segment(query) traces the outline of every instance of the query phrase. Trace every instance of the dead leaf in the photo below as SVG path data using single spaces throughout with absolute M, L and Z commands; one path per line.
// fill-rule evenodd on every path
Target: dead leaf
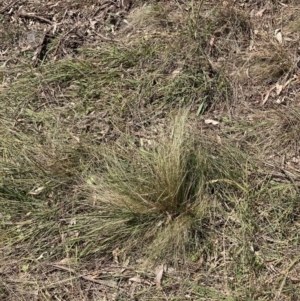
M 45 188 L 46 187 L 42 186 L 37 188 L 36 188 L 29 192 L 27 193 L 30 195 L 37 195 L 41 193 Z
M 134 277 L 133 277 L 129 279 L 129 281 L 138 283 L 142 283 L 142 280 L 140 276 L 139 275 Z
M 281 93 L 283 89 L 283 85 L 281 85 L 278 83 L 276 83 L 276 94 L 279 95 L 281 94 L 279 93 Z
M 222 141 L 220 136 L 218 135 L 216 135 L 216 140 L 218 144 L 222 145 Z
M 70 226 L 75 225 L 76 225 L 77 221 L 76 222 L 76 218 L 72 218 L 69 223 L 69 225 L 72 225 Z
M 80 143 L 80 138 L 74 135 L 71 135 L 74 140 L 79 143 Z
M 300 278 L 295 277 L 293 276 L 289 276 L 289 280 L 290 279 L 292 283 L 299 283 L 300 282 Z
M 266 91 L 265 96 L 262 101 L 262 105 L 264 105 L 267 101 L 269 97 L 271 92 L 276 88 L 276 85 L 273 85 L 271 88 Z
M 76 263 L 74 258 L 65 258 L 61 260 L 58 262 L 58 265 L 69 265 L 74 264 Z
M 213 35 L 209 41 L 208 46 L 208 52 L 211 53 L 213 47 L 215 42 L 215 38 Z
M 84 275 L 90 279 L 94 279 L 98 278 L 101 273 L 100 271 L 93 271 L 93 272 L 87 275 Z
M 276 29 L 275 32 L 275 37 L 277 41 L 281 44 L 283 43 L 283 39 L 281 29 Z
M 266 8 L 264 8 L 260 10 L 255 14 L 255 16 L 260 17 L 262 17 L 264 12 L 266 11 Z
M 161 281 L 163 276 L 164 270 L 164 264 L 163 264 L 159 266 L 156 271 L 156 279 L 155 277 L 156 285 L 157 289 L 161 289 Z
M 95 25 L 96 25 L 98 21 L 96 20 L 90 20 L 89 23 L 90 21 L 90 25 L 93 31 L 94 30 L 96 29 Z
M 116 249 L 112 251 L 113 259 L 114 263 L 119 264 L 119 255 L 121 254 L 121 250 L 118 248 L 116 248 Z
M 172 72 L 172 73 L 171 77 L 174 78 L 180 74 L 182 69 L 183 68 L 179 68 L 175 70 Z
M 211 119 L 207 119 L 204 121 L 205 123 L 206 124 L 218 125 L 220 123 L 218 121 Z
M 71 268 L 67 267 L 63 265 L 64 266 L 57 264 L 51 264 L 51 266 L 59 270 L 67 271 L 67 272 L 71 273 L 75 273 L 75 270 Z

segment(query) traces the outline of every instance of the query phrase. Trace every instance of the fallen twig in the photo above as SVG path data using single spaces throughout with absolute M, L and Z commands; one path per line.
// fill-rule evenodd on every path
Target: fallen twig
M 126 291 L 122 289 L 117 286 L 117 284 L 107 280 L 98 280 L 91 277 L 89 273 L 87 274 L 82 274 L 75 277 L 76 278 L 82 279 L 88 281 L 98 284 L 100 284 L 108 287 L 117 289 L 124 292 Z M 55 268 L 59 270 L 62 270 L 68 272 L 72 274 L 76 274 L 75 270 L 72 269 L 67 267 L 55 264 L 50 264 L 50 266 Z M 72 279 L 74 279 L 73 277 Z
M 27 18 L 36 19 L 42 22 L 47 23 L 51 25 L 54 23 L 48 19 L 38 15 L 30 13 L 24 12 L 19 12 L 18 15 L 20 17 Z

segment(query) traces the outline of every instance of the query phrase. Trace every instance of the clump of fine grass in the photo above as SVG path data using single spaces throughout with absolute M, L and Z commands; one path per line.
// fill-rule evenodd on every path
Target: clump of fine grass
M 113 152 L 109 151 L 105 157 L 106 170 L 98 180 L 89 180 L 93 193 L 93 201 L 99 208 L 99 215 L 100 225 L 96 231 L 100 236 L 100 241 L 102 245 L 99 250 L 111 251 L 118 247 L 126 251 L 138 251 L 153 258 L 167 258 L 173 261 L 180 259 L 187 259 L 189 254 L 198 249 L 208 230 L 206 226 L 210 215 L 214 207 L 216 198 L 221 195 L 226 199 L 226 194 L 230 194 L 230 191 L 245 190 L 242 174 L 237 166 L 241 163 L 236 161 L 225 151 L 217 152 L 216 156 L 212 155 L 213 149 L 208 149 L 190 133 L 186 131 L 187 116 L 175 118 L 174 128 L 170 136 L 166 135 L 160 138 L 155 145 L 148 149 L 138 148 L 130 144 L 123 147 L 119 146 Z
M 265 44 L 263 49 L 255 53 L 250 57 L 249 62 L 249 73 L 253 79 L 254 83 L 264 83 L 266 84 L 276 82 L 277 80 L 288 72 L 292 70 L 293 66 L 292 60 L 287 52 L 283 46 L 274 44 L 269 41 L 268 44 Z
M 50 248 L 59 241 L 59 230 L 61 226 L 58 221 L 72 209 L 72 192 L 78 180 L 78 176 L 84 169 L 84 151 L 78 143 L 72 143 L 64 132 L 57 136 L 54 128 L 52 133 L 47 133 L 43 138 L 36 135 L 31 135 L 35 130 L 33 125 L 30 132 L 22 132 L 14 129 L 14 125 L 9 121 L 2 120 L 0 132 L 1 139 L 0 154 L 0 218 L 1 222 L 0 239 L 6 242 L 2 246 L 11 247 L 11 243 L 16 245 L 20 244 L 28 246 L 20 252 L 29 252 L 33 257 L 45 251 L 49 253 Z M 1 229 L 5 234 L 1 238 Z
M 300 122 L 300 112 L 299 110 L 294 108 L 294 109 L 285 108 L 285 111 L 281 110 L 278 110 L 277 113 L 278 114 L 281 121 L 280 130 L 282 134 L 284 137 L 284 142 L 289 143 L 293 142 L 297 144 L 300 138 L 299 128 Z

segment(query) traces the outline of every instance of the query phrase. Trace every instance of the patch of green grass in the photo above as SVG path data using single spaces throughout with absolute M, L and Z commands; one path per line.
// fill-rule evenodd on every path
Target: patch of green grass
M 144 42 L 137 48 L 133 47 L 128 49 L 123 47 L 113 46 L 99 50 L 86 49 L 80 59 L 61 61 L 55 64 L 50 63 L 39 68 L 26 73 L 17 80 L 1 98 L 12 99 L 11 105 L 15 111 L 27 108 L 36 112 L 49 105 L 53 108 L 65 106 L 70 98 L 77 99 L 75 107 L 68 110 L 72 111 L 77 110 L 79 105 L 81 106 L 79 114 L 88 113 L 100 105 L 99 99 L 105 109 L 110 106 L 112 110 L 119 110 L 126 107 L 131 109 L 142 101 L 146 104 L 157 103 L 169 103 L 176 106 L 184 104 L 192 104 L 206 101 L 207 105 L 211 105 L 219 99 L 219 101 L 226 101 L 230 88 L 225 77 L 212 71 L 203 54 L 195 48 L 190 50 L 189 57 L 174 56 L 177 50 L 166 44 L 152 45 L 148 42 Z M 57 99 L 48 101 L 43 96 L 50 92 Z M 177 69 L 179 74 L 173 74 Z M 64 109 L 64 114 L 68 113 Z

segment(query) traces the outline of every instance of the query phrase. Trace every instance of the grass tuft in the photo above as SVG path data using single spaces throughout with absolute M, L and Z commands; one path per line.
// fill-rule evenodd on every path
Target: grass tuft
M 112 151 L 108 151 L 105 157 L 106 171 L 98 180 L 96 185 L 92 184 L 94 200 L 99 207 L 101 212 L 99 217 L 103 223 L 101 233 L 114 233 L 114 235 L 106 238 L 103 248 L 109 250 L 122 246 L 127 251 L 137 250 L 153 258 L 169 258 L 172 262 L 179 258 L 185 259 L 187 255 L 199 248 L 200 242 L 206 234 L 206 221 L 215 205 L 214 200 L 222 195 L 223 201 L 231 188 L 237 191 L 246 191 L 245 185 L 242 181 L 243 177 L 236 167 L 240 163 L 226 150 L 218 150 L 215 156 L 211 154 L 212 146 L 206 146 L 186 130 L 187 114 L 175 119 L 171 134 L 163 136 L 153 145 L 147 149 L 137 147 L 129 143 L 124 147 L 120 145 Z
M 270 42 L 265 45 L 263 49 L 253 54 L 250 58 L 250 66 L 249 71 L 252 77 L 254 82 L 268 84 L 276 82 L 281 77 L 291 71 L 293 67 L 293 62 L 291 58 L 284 48 L 280 45 Z

